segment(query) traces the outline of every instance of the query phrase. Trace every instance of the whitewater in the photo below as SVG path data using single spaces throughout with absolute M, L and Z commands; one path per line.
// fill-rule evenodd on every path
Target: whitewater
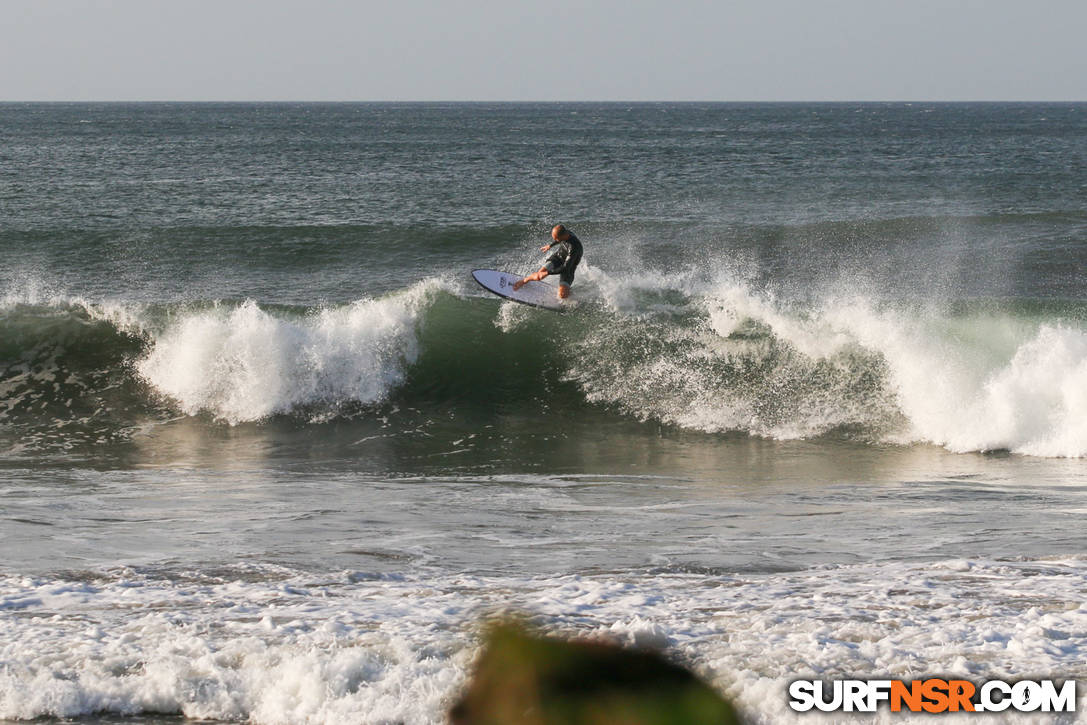
M 553 334 L 560 326 L 570 348 L 560 363 L 561 376 L 579 386 L 584 405 L 601 404 L 637 418 L 704 432 L 738 432 L 779 439 L 837 436 L 883 443 L 932 443 L 956 452 L 1001 451 L 1047 457 L 1081 457 L 1087 454 L 1087 306 L 1016 308 L 998 302 L 886 304 L 853 293 L 797 303 L 751 287 L 727 274 L 699 281 L 697 269 L 660 279 L 653 286 L 587 265 L 580 307 L 560 322 L 484 297 L 461 280 L 430 278 L 378 298 L 364 298 L 344 305 L 303 308 L 261 305 L 255 300 L 197 302 L 154 310 L 140 304 L 8 291 L 1 311 L 4 325 L 27 336 L 22 375 L 8 377 L 7 386 L 26 390 L 7 404 L 9 417 L 44 395 L 64 396 L 55 381 L 76 329 L 89 326 L 107 339 L 102 350 L 124 372 L 119 383 L 144 389 L 126 404 L 145 412 L 161 406 L 163 416 L 204 414 L 231 425 L 282 415 L 311 421 L 368 415 L 365 410 L 413 392 L 399 390 L 408 384 L 424 390 L 428 359 L 447 357 L 490 366 L 482 355 L 472 360 L 479 338 L 457 336 L 439 327 L 451 318 L 471 317 L 517 339 Z M 81 386 L 80 369 L 65 369 L 66 385 Z M 533 385 L 532 370 L 516 384 L 522 393 Z M 52 391 L 35 390 L 33 379 L 55 386 Z
M 529 610 L 553 632 L 668 650 L 764 722 L 805 722 L 813 716 L 790 712 L 779 692 L 794 679 L 857 671 L 904 680 L 917 675 L 918 660 L 933 672 L 965 678 L 996 677 L 1009 680 L 1058 671 L 1081 678 L 1086 616 L 1081 558 L 1023 563 L 953 560 L 917 565 L 841 567 L 769 578 L 718 574 L 664 574 L 643 583 L 606 575 L 527 579 L 439 575 L 408 579 L 345 571 L 318 576 L 289 571 L 186 573 L 165 581 L 126 569 L 87 581 L 2 580 L 4 611 L 48 613 L 39 623 L 3 633 L 20 641 L 17 664 L 0 673 L 0 710 L 6 718 L 71 717 L 91 712 L 182 714 L 185 718 L 266 722 L 442 722 L 442 712 L 462 684 L 479 629 L 462 622 Z M 970 598 L 975 626 L 962 623 L 959 610 L 963 597 Z M 1048 601 L 1042 608 L 1015 603 L 1041 595 Z M 1053 716 L 1023 716 L 1022 722 L 1050 722 Z M 899 716 L 904 722 L 925 721 L 925 716 Z M 951 719 L 964 722 L 980 719 L 972 715 Z M 266 581 L 246 583 L 255 574 Z

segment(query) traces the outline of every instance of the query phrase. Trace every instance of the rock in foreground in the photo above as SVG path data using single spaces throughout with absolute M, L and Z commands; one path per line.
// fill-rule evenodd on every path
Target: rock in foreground
M 732 706 L 693 674 L 652 652 L 627 650 L 616 645 L 590 641 L 568 641 L 530 634 L 517 625 L 503 624 L 491 630 L 466 693 L 449 713 L 452 725 L 628 725 L 733 724 L 741 722 Z

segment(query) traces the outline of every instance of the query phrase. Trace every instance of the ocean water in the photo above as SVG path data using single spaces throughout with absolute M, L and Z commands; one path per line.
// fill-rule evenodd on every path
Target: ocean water
M 1087 678 L 1087 111 L 1086 104 L 0 104 L 0 719 L 124 723 L 247 720 L 256 723 L 438 723 L 463 686 L 487 618 L 519 612 L 546 631 L 658 647 L 733 698 L 753 723 L 808 721 L 787 709 L 787 683 L 801 677 L 961 675 L 970 679 Z M 552 223 L 566 222 L 586 244 L 570 311 L 558 314 L 501 301 L 473 284 L 473 267 L 534 271 Z

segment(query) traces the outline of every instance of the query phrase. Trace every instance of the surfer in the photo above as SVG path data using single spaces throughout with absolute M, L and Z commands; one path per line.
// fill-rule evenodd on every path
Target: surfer
M 574 278 L 574 272 L 582 257 L 583 249 L 582 244 L 579 239 L 562 224 L 557 224 L 551 231 L 553 242 L 540 248 L 544 253 L 556 249 L 546 260 L 543 267 L 535 273 L 525 277 L 513 285 L 513 290 L 518 290 L 529 281 L 538 281 L 542 280 L 551 274 L 560 274 L 560 280 L 557 297 L 565 299 L 570 295 L 570 287 Z

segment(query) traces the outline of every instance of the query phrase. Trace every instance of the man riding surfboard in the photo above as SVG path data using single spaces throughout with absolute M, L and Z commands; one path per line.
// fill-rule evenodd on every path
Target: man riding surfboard
M 553 242 L 540 248 L 544 252 L 555 250 L 547 259 L 542 267 L 535 273 L 527 276 L 513 285 L 513 290 L 518 290 L 529 281 L 540 281 L 552 274 L 560 274 L 560 281 L 558 291 L 558 297 L 564 299 L 570 295 L 570 287 L 573 281 L 575 269 L 581 260 L 583 252 L 583 246 L 579 239 L 561 223 L 553 227 L 551 234 Z

